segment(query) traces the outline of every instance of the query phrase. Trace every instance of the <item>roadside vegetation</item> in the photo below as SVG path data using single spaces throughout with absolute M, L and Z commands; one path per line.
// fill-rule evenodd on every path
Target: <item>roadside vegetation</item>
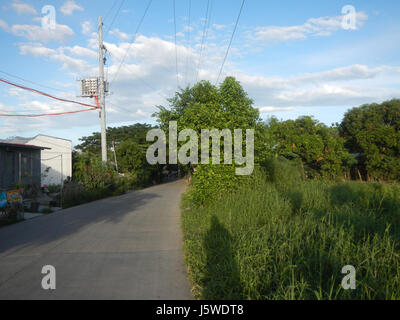
M 400 299 L 400 185 L 353 182 L 337 183 L 319 180 L 303 181 L 300 174 L 294 174 L 291 165 L 282 160 L 275 160 L 267 170 L 258 169 L 250 181 L 244 183 L 233 192 L 214 193 L 206 205 L 196 206 L 191 198 L 197 187 L 195 177 L 192 188 L 186 193 L 183 201 L 182 226 L 184 233 L 185 258 L 196 298 L 203 299 Z M 344 276 L 341 271 L 346 264 L 356 268 L 356 290 L 344 290 L 340 284 Z
M 192 181 L 182 200 L 182 223 L 185 258 L 195 297 L 201 299 L 400 299 L 400 99 L 353 108 L 346 113 L 342 122 L 327 126 L 308 116 L 285 121 L 272 117 L 263 121 L 253 103 L 238 81 L 229 76 L 218 87 L 204 81 L 181 90 L 154 114 L 161 129 L 168 134 L 169 121 L 177 121 L 179 131 L 192 128 L 201 139 L 201 129 L 255 129 L 254 155 L 255 169 L 251 176 L 235 176 L 236 165 L 189 164 L 179 167 L 181 175 L 193 173 Z M 110 163 L 104 166 L 100 160 L 100 133 L 84 138 L 74 154 L 73 169 L 74 173 L 63 191 L 63 206 L 67 207 L 159 183 L 165 166 L 150 166 L 146 160 L 146 150 L 151 143 L 145 141 L 146 134 L 153 126 L 137 124 L 132 126 L 107 129 L 107 137 Z M 347 264 L 356 268 L 356 290 L 344 290 L 340 284 L 344 276 L 341 271 Z M 223 160 L 224 140 L 221 138 L 221 164 Z M 178 148 L 187 142 L 179 140 Z
M 128 191 L 138 189 L 161 182 L 161 166 L 150 166 L 146 160 L 146 150 L 149 144 L 146 140 L 146 132 L 154 127 L 146 124 L 136 124 L 134 125 L 107 129 L 108 155 L 109 162 L 107 165 L 102 163 L 100 156 L 101 145 L 100 133 L 94 133 L 90 136 L 81 138 L 81 144 L 75 147 L 76 151 L 73 154 L 73 174 L 72 178 L 65 181 L 64 188 L 60 200 L 65 208 L 89 202 L 104 198 L 123 194 Z
M 166 129 L 169 121 L 177 121 L 179 130 L 191 128 L 201 137 L 201 129 L 231 129 L 238 128 L 255 130 L 255 170 L 251 176 L 235 176 L 235 165 L 197 165 L 190 187 L 184 196 L 182 204 L 182 226 L 184 234 L 185 259 L 195 296 L 200 299 L 400 299 L 400 167 L 400 99 L 353 108 L 345 114 L 343 121 L 329 127 L 310 117 L 303 117 L 293 120 L 282 121 L 272 117 L 262 122 L 250 98 L 236 80 L 228 77 L 218 88 L 205 81 L 178 92 L 167 107 L 161 106 L 156 114 L 160 127 Z M 347 264 L 356 268 L 356 290 L 344 290 L 340 284 L 344 276 L 341 271 Z

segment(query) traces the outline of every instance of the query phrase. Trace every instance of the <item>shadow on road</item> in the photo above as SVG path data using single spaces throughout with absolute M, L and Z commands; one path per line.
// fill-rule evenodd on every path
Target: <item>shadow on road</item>
M 0 254 L 11 249 L 16 248 L 20 250 L 27 247 L 44 244 L 60 239 L 65 238 L 69 235 L 73 234 L 91 225 L 104 222 L 118 223 L 125 215 L 133 213 L 156 198 L 161 197 L 156 193 L 151 191 L 158 186 L 147 189 L 133 192 L 123 195 L 100 200 L 70 208 L 38 218 L 22 222 L 17 224 L 4 227 L 0 229 Z

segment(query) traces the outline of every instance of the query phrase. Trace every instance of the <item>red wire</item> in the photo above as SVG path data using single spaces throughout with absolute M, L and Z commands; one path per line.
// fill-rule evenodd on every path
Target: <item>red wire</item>
M 89 111 L 97 110 L 97 108 L 89 108 L 91 109 L 86 109 L 74 111 L 66 112 L 55 113 L 45 114 L 27 114 L 23 115 L 11 114 L 0 114 L 1 117 L 35 117 L 52 116 L 56 116 L 60 115 L 71 114 Z
M 54 113 L 48 114 L 30 114 L 26 115 L 8 114 L 0 114 L 0 116 L 4 117 L 8 116 L 9 117 L 33 117 L 54 116 L 67 114 L 71 114 L 83 112 L 95 110 L 100 108 L 100 106 L 97 95 L 93 98 L 95 98 L 96 106 L 91 105 L 71 100 L 56 97 L 41 91 L 34 89 L 22 86 L 0 78 L 0 81 L 7 84 L 17 87 L 21 89 L 30 91 L 56 100 L 77 104 L 84 106 L 90 107 L 90 109 L 86 109 L 67 112 Z

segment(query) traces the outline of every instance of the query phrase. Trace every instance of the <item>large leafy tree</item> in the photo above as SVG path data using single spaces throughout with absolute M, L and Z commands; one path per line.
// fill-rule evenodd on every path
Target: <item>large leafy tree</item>
M 340 133 L 345 139 L 347 148 L 353 153 L 357 153 L 360 158 L 360 165 L 362 170 L 366 172 L 367 177 L 374 179 L 380 179 L 391 180 L 400 179 L 400 100 L 395 99 L 378 104 L 369 104 L 349 110 L 345 115 L 343 120 L 339 127 Z
M 345 148 L 343 139 L 339 137 L 337 129 L 328 127 L 309 116 L 305 116 L 294 120 L 290 120 L 281 122 L 274 118 L 270 119 L 269 126 L 278 141 L 277 152 L 280 155 L 290 159 L 295 159 L 303 164 L 310 177 L 321 176 L 332 177 L 342 175 L 354 160 Z
M 159 106 L 159 111 L 153 115 L 156 116 L 161 128 L 167 131 L 169 121 L 178 121 L 178 129 L 190 128 L 200 133 L 200 129 L 243 129 L 254 128 L 259 119 L 259 111 L 252 107 L 253 102 L 241 86 L 239 82 L 232 77 L 228 77 L 218 88 L 207 81 L 202 81 L 190 88 L 181 89 L 169 102 L 169 107 Z
M 196 131 L 200 139 L 202 129 L 230 129 L 233 134 L 233 129 L 256 129 L 260 121 L 258 109 L 253 108 L 253 102 L 236 79 L 232 77 L 227 77 L 218 87 L 213 85 L 207 81 L 202 81 L 196 84 L 192 87 L 188 87 L 177 92 L 173 98 L 169 100 L 169 106 L 159 106 L 159 111 L 154 114 L 161 128 L 168 134 L 169 121 L 177 121 L 179 131 L 187 128 Z M 235 174 L 235 165 L 198 165 L 195 180 L 194 178 L 196 192 L 192 193 L 196 197 L 195 202 L 200 203 L 204 202 L 211 194 L 226 191 L 233 188 L 239 178 Z M 223 156 L 223 150 L 224 146 L 223 141 L 221 141 L 221 159 Z

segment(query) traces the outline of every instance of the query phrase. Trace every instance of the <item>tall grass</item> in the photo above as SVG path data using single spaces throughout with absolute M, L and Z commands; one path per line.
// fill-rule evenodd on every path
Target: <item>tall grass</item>
M 185 257 L 195 296 L 201 299 L 400 299 L 400 185 L 367 184 L 351 182 L 337 184 L 321 181 L 302 181 L 299 176 L 291 174 L 284 179 L 273 179 L 270 168 L 267 175 L 258 174 L 251 184 L 244 185 L 238 190 L 203 207 L 196 207 L 190 201 L 190 195 L 185 195 L 183 202 L 183 225 Z M 344 290 L 340 284 L 344 276 L 341 272 L 344 265 L 353 265 L 356 270 L 356 290 Z

